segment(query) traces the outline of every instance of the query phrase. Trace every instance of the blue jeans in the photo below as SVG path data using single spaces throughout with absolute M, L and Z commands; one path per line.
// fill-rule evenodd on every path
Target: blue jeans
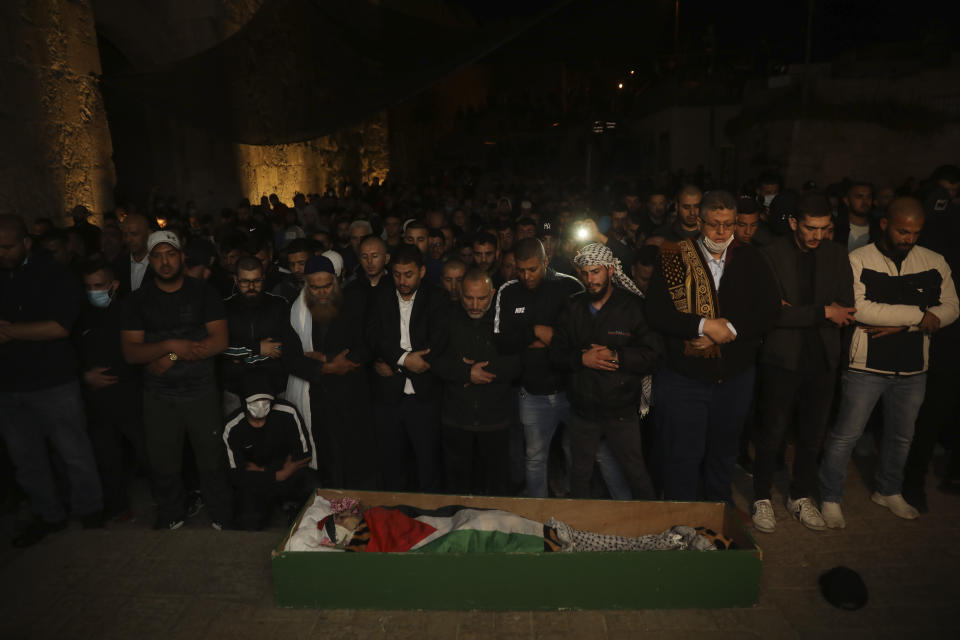
M 570 408 L 566 394 L 562 392 L 546 395 L 529 394 L 522 387 L 519 392 L 519 413 L 525 440 L 525 465 L 526 493 L 527 497 L 544 498 L 548 496 L 548 461 L 551 441 L 560 422 L 569 424 Z M 569 465 L 570 459 L 569 446 L 565 446 L 565 455 Z
M 546 395 L 531 394 L 521 388 L 519 394 L 519 412 L 525 443 L 525 473 L 526 495 L 530 497 L 548 497 L 548 461 L 551 441 L 560 422 L 568 426 L 570 421 L 570 407 L 566 394 L 562 392 Z M 629 484 L 605 438 L 597 447 L 595 459 L 612 499 L 629 500 L 632 496 Z M 569 437 L 565 435 L 562 444 L 568 470 L 572 468 L 572 460 Z
M 70 505 L 74 514 L 83 516 L 100 512 L 104 507 L 100 480 L 88 434 L 79 383 L 74 381 L 63 385 L 31 392 L 0 392 L 0 432 L 5 440 L 16 471 L 17 482 L 30 500 L 32 512 L 39 518 L 49 523 L 59 522 L 66 518 L 66 510 L 60 499 L 47 447 L 48 443 L 63 461 L 70 486 Z
M 891 376 L 850 371 L 841 374 L 841 398 L 837 417 L 833 427 L 827 437 L 820 467 L 819 478 L 822 500 L 826 502 L 839 502 L 843 495 L 847 467 L 853 450 L 877 401 L 882 397 L 884 424 L 880 457 L 875 476 L 876 490 L 882 495 L 901 494 L 905 464 L 913 435 L 915 422 L 925 394 L 926 374 L 907 376 Z

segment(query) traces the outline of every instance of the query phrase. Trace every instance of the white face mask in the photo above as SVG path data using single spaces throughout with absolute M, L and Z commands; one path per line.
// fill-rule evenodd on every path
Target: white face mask
M 260 419 L 264 418 L 269 414 L 271 407 L 271 401 L 268 399 L 261 399 L 246 403 L 246 409 L 251 418 Z
M 734 239 L 734 235 L 731 235 L 724 243 L 717 243 L 715 242 L 705 235 L 702 236 L 704 244 L 709 251 L 714 254 L 722 254 L 732 242 Z

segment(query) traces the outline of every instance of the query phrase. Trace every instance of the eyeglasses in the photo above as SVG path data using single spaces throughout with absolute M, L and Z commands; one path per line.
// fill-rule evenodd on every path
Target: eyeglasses
M 712 222 L 702 221 L 702 224 L 710 229 L 723 231 L 729 229 L 734 229 L 736 226 L 736 222 L 723 223 L 719 222 Z
M 264 282 L 264 278 L 257 279 L 238 279 L 237 281 L 239 286 L 252 286 L 261 284 Z

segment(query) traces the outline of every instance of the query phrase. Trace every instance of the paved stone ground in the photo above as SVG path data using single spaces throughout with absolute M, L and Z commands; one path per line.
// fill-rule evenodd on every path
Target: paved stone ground
M 94 531 L 82 531 L 77 524 L 27 550 L 0 547 L 0 638 L 258 638 L 399 638 L 403 639 L 556 638 L 597 639 L 638 638 L 889 638 L 960 638 L 960 498 L 938 494 L 930 484 L 930 514 L 908 523 L 870 502 L 861 474 L 868 471 L 851 464 L 846 510 L 848 529 L 815 533 L 788 519 L 781 504 L 777 504 L 778 530 L 774 535 L 754 534 L 765 553 L 759 605 L 747 609 L 553 612 L 420 612 L 291 610 L 274 606 L 269 554 L 283 533 L 279 526 L 263 533 L 215 532 L 203 512 L 178 532 L 150 531 L 151 507 L 144 494 L 137 499 L 137 521 Z M 871 600 L 862 611 L 848 612 L 832 608 L 818 595 L 817 576 L 830 567 L 843 564 L 859 571 L 868 586 Z M 739 474 L 736 480 L 738 506 L 745 508 L 749 479 Z M 16 522 L 9 516 L 2 520 L 2 534 L 11 536 Z M 872 462 L 860 459 L 856 464 L 868 468 Z

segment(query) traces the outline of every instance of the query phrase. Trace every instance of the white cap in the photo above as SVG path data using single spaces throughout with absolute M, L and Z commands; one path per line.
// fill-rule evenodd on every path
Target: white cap
M 177 234 L 171 231 L 163 230 L 152 232 L 150 235 L 147 242 L 147 252 L 150 253 L 156 245 L 163 243 L 169 244 L 179 251 L 181 248 L 180 240 Z
M 337 252 L 333 250 L 329 250 L 321 254 L 330 260 L 334 267 L 336 276 L 341 277 L 343 271 L 344 263 L 342 256 Z

